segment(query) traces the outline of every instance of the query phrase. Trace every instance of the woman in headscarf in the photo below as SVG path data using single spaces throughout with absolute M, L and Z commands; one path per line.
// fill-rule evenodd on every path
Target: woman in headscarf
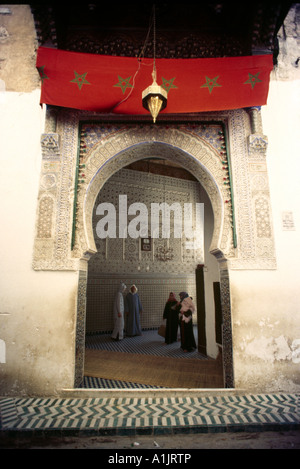
M 178 302 L 173 292 L 170 292 L 169 297 L 165 305 L 163 316 L 166 321 L 166 325 L 165 342 L 166 344 L 170 344 L 177 341 L 178 323 L 178 312 L 175 308 Z
M 140 322 L 140 315 L 142 312 L 142 307 L 140 299 L 137 293 L 137 288 L 135 285 L 131 285 L 129 293 L 126 296 L 124 305 L 125 309 L 125 313 L 127 317 L 126 336 L 133 336 L 142 335 L 142 332 Z
M 179 321 L 181 340 L 181 347 L 184 352 L 188 352 L 192 351 L 196 348 L 196 344 L 193 331 L 193 326 L 192 315 L 195 310 L 194 304 L 192 300 L 189 296 L 187 292 L 179 292 L 180 299 L 179 314 Z

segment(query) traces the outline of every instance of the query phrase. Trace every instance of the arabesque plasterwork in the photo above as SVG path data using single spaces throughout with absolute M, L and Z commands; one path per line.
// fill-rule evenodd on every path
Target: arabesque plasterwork
M 276 265 L 266 163 L 266 145 L 262 147 L 251 146 L 251 136 L 258 135 L 266 142 L 266 138 L 262 133 L 259 110 L 255 109 L 250 112 L 240 110 L 214 114 L 213 119 L 224 123 L 227 130 L 227 143 L 231 167 L 231 189 L 234 200 L 234 221 L 232 219 L 230 186 L 224 183 L 225 176 L 222 159 L 212 144 L 197 133 L 197 121 L 193 126 L 183 125 L 119 125 L 109 124 L 115 131 L 105 131 L 106 124 L 102 124 L 102 138 L 94 140 L 91 149 L 81 160 L 84 165 L 84 181 L 78 183 L 76 213 L 73 218 L 74 202 L 74 193 L 79 135 L 79 123 L 92 118 L 77 111 L 63 110 L 58 113 L 55 128 L 51 117 L 51 131 L 42 135 L 42 161 L 33 266 L 38 270 L 83 270 L 86 261 L 96 250 L 91 220 L 94 205 L 98 192 L 110 176 L 123 167 L 142 158 L 156 156 L 174 161 L 189 171 L 198 179 L 210 198 L 214 213 L 215 227 L 210 251 L 218 258 L 227 258 L 230 269 L 275 269 Z M 72 226 L 74 218 L 76 223 L 75 232 L 75 243 L 72 250 Z M 237 244 L 234 248 L 232 223 L 236 231 Z M 208 126 L 213 117 L 201 116 L 201 122 L 207 121 Z M 44 224 L 46 219 L 48 224 L 46 233 Z M 100 117 L 92 117 L 97 123 Z M 264 225 L 263 236 L 261 229 Z

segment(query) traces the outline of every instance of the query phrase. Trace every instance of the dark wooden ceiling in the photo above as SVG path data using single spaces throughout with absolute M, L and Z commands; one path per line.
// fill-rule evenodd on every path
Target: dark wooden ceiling
M 217 57 L 273 53 L 275 62 L 278 51 L 276 35 L 292 3 L 272 1 L 258 2 L 223 2 L 209 1 L 190 2 L 162 1 L 155 6 L 156 33 L 156 57 L 172 58 Z M 124 3 L 115 2 L 73 3 L 32 3 L 31 6 L 35 21 L 39 44 L 72 51 L 125 56 L 153 56 L 153 2 L 133 2 L 129 1 Z

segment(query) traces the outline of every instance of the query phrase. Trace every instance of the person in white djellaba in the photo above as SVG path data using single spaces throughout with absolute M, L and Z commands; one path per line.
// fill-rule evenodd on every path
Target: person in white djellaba
M 115 297 L 114 302 L 113 308 L 114 328 L 111 337 L 114 340 L 122 340 L 124 337 L 124 299 L 123 295 L 127 287 L 126 286 L 123 282 L 121 282 L 118 290 Z

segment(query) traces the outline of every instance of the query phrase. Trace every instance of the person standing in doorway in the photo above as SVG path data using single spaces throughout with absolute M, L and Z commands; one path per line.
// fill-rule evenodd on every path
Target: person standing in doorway
M 142 335 L 142 332 L 140 322 L 140 315 L 142 312 L 142 307 L 141 302 L 139 296 L 137 292 L 138 291 L 136 286 L 132 285 L 128 293 L 125 298 L 125 304 L 126 326 L 126 336 L 133 336 Z
M 114 327 L 111 338 L 114 340 L 122 340 L 124 337 L 124 299 L 123 295 L 126 289 L 126 285 L 122 282 L 121 282 L 118 290 L 115 297 L 114 302 L 113 309 Z

